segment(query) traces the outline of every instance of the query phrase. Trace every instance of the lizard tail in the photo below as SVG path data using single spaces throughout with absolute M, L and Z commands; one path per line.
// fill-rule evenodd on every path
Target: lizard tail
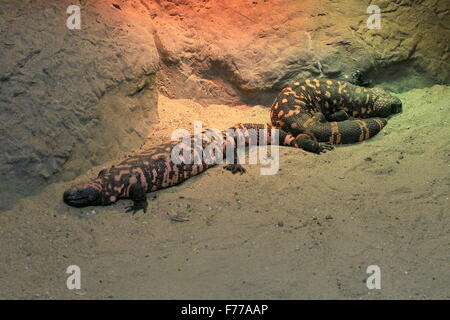
M 338 122 L 333 122 L 317 123 L 307 128 L 307 129 L 311 131 L 316 139 L 321 142 L 328 142 L 332 144 L 346 144 L 364 141 L 376 135 L 384 128 L 387 123 L 387 118 L 368 118 L 366 119 L 347 120 Z

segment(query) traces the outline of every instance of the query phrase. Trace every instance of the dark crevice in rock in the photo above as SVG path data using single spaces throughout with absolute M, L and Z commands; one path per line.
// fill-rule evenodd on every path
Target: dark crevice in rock
M 363 72 L 365 78 L 370 79 L 373 84 L 398 93 L 407 91 L 416 88 L 422 88 L 431 86 L 437 82 L 425 76 L 423 70 L 414 58 L 411 58 L 400 62 L 376 65 Z

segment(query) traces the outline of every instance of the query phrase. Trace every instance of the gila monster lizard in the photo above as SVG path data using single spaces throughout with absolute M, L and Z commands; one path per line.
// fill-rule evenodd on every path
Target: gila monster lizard
M 386 116 L 401 112 L 402 104 L 400 100 L 384 91 L 376 88 L 370 89 L 356 86 L 348 82 L 325 79 L 306 79 L 294 83 L 282 90 L 273 103 L 271 110 L 272 125 L 250 124 L 239 124 L 232 128 L 236 134 L 228 137 L 225 131 L 221 133 L 227 137 L 222 144 L 222 151 L 225 156 L 228 143 L 236 150 L 238 136 L 245 137 L 245 146 L 249 145 L 249 130 L 253 129 L 257 136 L 255 141 L 260 143 L 260 135 L 264 135 L 266 139 L 261 140 L 266 144 L 271 144 L 273 129 L 279 129 L 278 141 L 274 141 L 282 146 L 296 147 L 310 152 L 319 153 L 332 149 L 334 144 L 352 143 L 365 140 L 377 134 L 387 123 Z M 93 205 L 109 205 L 121 198 L 133 199 L 133 204 L 125 211 L 134 213 L 142 209 L 145 213 L 148 205 L 145 193 L 151 192 L 178 184 L 198 174 L 215 165 L 215 163 L 207 163 L 203 160 L 197 164 L 174 163 L 171 159 L 172 150 L 180 142 L 171 142 L 145 151 L 122 162 L 118 165 L 101 171 L 97 178 L 75 186 L 64 192 L 63 199 L 66 204 L 77 207 Z M 242 173 L 246 171 L 239 163 L 235 152 L 234 163 L 226 165 L 224 168 L 234 173 L 238 172 Z M 199 138 L 203 148 L 212 140 L 203 133 Z M 192 158 L 196 148 L 189 148 Z M 191 137 L 192 142 L 197 138 Z

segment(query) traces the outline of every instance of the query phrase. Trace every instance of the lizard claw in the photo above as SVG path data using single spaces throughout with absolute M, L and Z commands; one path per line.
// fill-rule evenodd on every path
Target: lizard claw
M 334 146 L 332 144 L 328 143 L 319 143 L 319 152 L 317 153 L 327 152 L 325 151 L 333 150 L 334 148 Z
M 240 173 L 241 175 L 246 172 L 246 170 L 242 165 L 238 164 L 228 164 L 223 167 L 224 169 L 232 172 L 233 174 Z
M 133 215 L 140 210 L 143 210 L 144 214 L 145 212 L 146 214 L 148 205 L 147 201 L 135 201 L 132 206 L 125 207 L 126 211 L 125 212 L 127 213 L 132 212 L 132 216 Z

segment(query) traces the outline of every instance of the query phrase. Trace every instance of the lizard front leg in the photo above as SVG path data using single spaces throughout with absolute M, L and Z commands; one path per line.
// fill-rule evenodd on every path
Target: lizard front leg
M 147 211 L 148 204 L 146 196 L 146 190 L 138 183 L 135 184 L 130 187 L 130 197 L 133 201 L 133 205 L 125 208 L 127 213 L 131 211 L 133 215 L 140 210 L 143 210 L 144 213 L 148 212 Z
M 344 110 L 340 110 L 340 111 L 334 113 L 328 116 L 327 119 L 330 122 L 336 121 L 338 122 L 348 120 L 351 118 L 349 114 L 345 111 Z

